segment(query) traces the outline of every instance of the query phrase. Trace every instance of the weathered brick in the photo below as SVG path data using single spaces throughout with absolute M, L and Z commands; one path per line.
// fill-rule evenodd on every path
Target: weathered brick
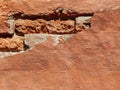
M 24 49 L 23 39 L 24 41 L 23 37 L 17 36 L 15 36 L 11 38 L 0 38 L 0 51 L 20 51 Z

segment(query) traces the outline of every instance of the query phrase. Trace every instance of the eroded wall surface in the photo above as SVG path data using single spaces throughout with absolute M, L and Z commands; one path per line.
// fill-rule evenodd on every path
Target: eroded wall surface
M 58 7 L 62 7 L 66 10 L 71 9 L 79 13 L 89 13 L 94 12 L 94 14 L 90 20 L 91 26 L 90 28 L 81 31 L 75 34 L 71 37 L 64 41 L 64 39 L 60 37 L 59 44 L 53 45 L 54 39 L 47 37 L 45 42 L 41 43 L 38 43 L 31 49 L 19 54 L 3 58 L 0 58 L 0 90 L 119 90 L 120 88 L 120 69 L 119 71 L 120 65 L 120 37 L 120 10 L 119 8 L 120 4 L 120 0 L 89 0 L 58 0 L 19 0 L 20 1 L 14 0 L 6 0 L 1 2 L 0 12 L 1 16 L 0 21 L 1 21 L 0 26 L 0 33 L 2 33 L 3 37 L 6 38 L 4 34 L 8 33 L 8 25 L 6 25 L 6 21 L 8 17 L 8 13 L 11 11 L 20 11 L 27 15 L 33 14 L 44 13 L 48 14 Z M 20 45 L 14 42 L 12 46 Z M 14 37 L 9 36 L 10 40 Z M 35 41 L 33 39 L 30 43 Z M 7 41 L 8 46 L 9 45 L 9 41 Z M 27 39 L 31 39 L 28 37 L 26 36 Z M 19 41 L 21 40 L 16 39 Z M 34 37 L 37 38 L 39 37 Z

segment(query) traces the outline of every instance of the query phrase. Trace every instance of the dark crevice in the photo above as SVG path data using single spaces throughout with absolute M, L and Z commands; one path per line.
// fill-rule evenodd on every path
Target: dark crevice
M 46 34 L 62 34 L 60 35 L 67 34 L 74 34 L 83 30 L 91 27 L 91 24 L 88 20 L 87 22 L 87 18 L 91 17 L 95 14 L 93 13 L 79 13 L 75 11 L 70 9 L 68 10 L 64 10 L 63 8 L 59 7 L 55 9 L 50 13 L 40 13 L 35 15 L 33 14 L 26 14 L 23 12 L 15 11 L 9 12 L 8 17 L 8 26 L 7 24 L 8 30 L 8 34 L 6 33 L 0 34 L 0 38 L 10 38 L 14 37 L 14 35 L 23 37 L 24 38 L 25 38 L 25 34 L 41 34 L 39 33 Z M 1 48 L 0 51 L 10 52 L 8 51 L 11 51 L 16 52 L 18 48 L 11 49 L 3 48 L 3 50 Z M 23 40 L 23 44 L 21 45 L 25 46 L 23 48 L 24 51 L 30 49 L 31 47 L 25 43 L 25 40 Z M 80 17 L 82 18 L 78 19 L 79 23 L 78 23 L 76 18 L 78 18 Z M 18 20 L 18 24 L 17 22 Z M 83 21 L 84 20 L 86 21 Z
M 67 19 L 76 20 L 74 19 L 80 16 L 92 16 L 95 14 L 93 13 L 79 13 L 75 11 L 70 9 L 68 10 L 64 10 L 63 8 L 59 7 L 55 9 L 51 12 L 53 13 L 40 13 L 36 15 L 32 14 L 25 14 L 24 12 L 20 12 L 16 11 L 9 12 L 9 15 L 8 16 L 13 18 L 16 19 L 31 19 L 29 20 L 43 19 L 48 21 L 51 20 L 59 20 L 57 19 L 64 20 L 69 20 Z
M 13 36 L 13 34 L 4 33 L 0 33 L 0 38 L 12 38 Z
M 29 48 L 31 47 L 24 42 L 26 41 L 22 42 L 24 43 L 24 51 L 31 49 Z
M 78 17 L 92 17 L 94 15 L 94 13 L 79 13 L 73 10 L 71 10 L 72 9 L 64 10 L 63 8 L 59 7 L 53 10 L 51 13 L 39 13 L 40 14 L 34 15 L 34 14 L 26 14 L 24 12 L 17 12 L 17 11 L 10 12 L 8 15 L 9 18 L 8 18 L 8 21 L 9 19 L 14 19 L 15 21 L 20 19 L 22 19 L 22 20 L 31 20 L 31 21 L 35 21 L 35 20 L 41 19 L 44 20 L 44 22 L 46 22 L 46 23 L 48 22 L 48 23 L 51 24 L 51 26 L 47 25 L 44 24 L 44 25 L 42 25 L 40 26 L 41 28 L 40 27 L 42 33 L 48 33 L 48 34 L 72 34 L 72 33 L 76 33 L 82 30 L 76 30 L 76 25 L 78 24 L 76 23 L 76 18 L 78 18 Z M 59 31 L 60 28 L 59 29 L 58 28 L 55 28 L 56 29 L 56 31 L 52 31 L 52 32 L 47 28 L 52 26 L 52 28 L 55 27 L 55 25 L 53 25 L 54 22 L 58 22 L 60 26 L 61 25 L 61 27 L 63 27 L 60 22 L 58 22 L 58 20 L 64 23 L 64 25 L 67 25 L 67 23 L 66 22 L 64 23 L 64 21 L 71 20 L 75 23 L 73 24 L 73 30 L 69 32 L 66 32 L 66 29 L 68 29 L 69 28 L 69 25 L 68 25 L 68 28 L 65 28 L 66 26 L 64 28 L 61 28 L 61 30 L 63 29 L 64 30 L 64 28 L 65 28 L 65 32 L 62 31 Z M 23 34 L 29 34 L 29 33 L 32 33 L 31 31 L 27 33 L 27 32 L 23 33 L 23 32 L 19 32 L 19 31 L 17 31 L 17 28 L 21 27 L 21 28 L 23 28 L 22 25 L 20 25 L 18 26 L 15 24 L 16 29 L 15 32 L 17 34 L 21 36 L 23 36 Z M 35 31 L 34 33 L 40 33 L 40 30 L 36 30 L 36 27 L 34 27 L 32 25 L 31 26 L 25 26 L 25 28 L 24 29 L 28 29 L 28 31 L 29 31 L 29 29 Z M 81 25 L 84 25 L 79 27 L 85 27 L 86 26 L 86 27 L 91 27 L 91 25 L 90 22 L 81 22 L 82 24 Z M 51 22 L 50 21 L 53 21 L 54 20 L 54 22 L 51 24 Z M 83 28 L 79 28 L 79 29 L 83 29 Z M 43 22 L 40 22 L 40 23 L 43 23 Z M 37 27 L 39 27 L 37 26 Z M 49 23 L 50 22 L 50 23 Z M 58 29 L 58 30 L 57 29 Z
M 5 53 L 7 52 L 10 56 L 11 54 L 9 53 L 13 52 L 15 53 L 17 52 L 29 50 L 31 47 L 31 42 L 33 43 L 35 42 L 30 41 L 32 39 L 30 38 L 28 42 L 27 39 L 25 39 L 25 35 L 28 34 L 54 34 L 55 37 L 56 39 L 57 37 L 55 35 L 62 36 L 65 34 L 76 34 L 76 33 L 91 27 L 91 24 L 88 20 L 87 22 L 87 18 L 91 17 L 95 14 L 93 13 L 80 13 L 75 11 L 71 9 L 66 10 L 60 7 L 59 7 L 55 9 L 50 13 L 41 13 L 34 15 L 36 14 L 25 14 L 24 12 L 16 11 L 12 11 L 8 13 L 8 17 L 6 25 L 8 28 L 8 33 L 2 33 L 0 34 L 1 42 L 0 52 Z M 77 18 L 81 17 L 81 18 L 77 20 L 81 22 L 78 23 L 76 18 Z M 13 37 L 18 37 L 17 39 Z M 19 22 L 17 25 L 17 21 Z M 84 20 L 86 21 L 83 21 Z M 34 38 L 34 35 L 33 36 Z M 23 39 L 20 39 L 21 38 Z
M 90 27 L 91 27 L 91 23 L 89 22 L 87 23 L 83 23 L 85 26 Z

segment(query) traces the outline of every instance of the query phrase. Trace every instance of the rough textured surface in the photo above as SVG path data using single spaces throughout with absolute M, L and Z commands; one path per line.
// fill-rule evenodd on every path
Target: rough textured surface
M 8 33 L 7 22 L 6 24 L 8 17 L 7 18 L 9 12 L 10 13 L 12 11 L 17 11 L 24 12 L 26 14 L 35 14 L 44 13 L 48 14 L 54 11 L 52 10 L 55 9 L 58 7 L 62 7 L 67 10 L 76 10 L 74 11 L 82 13 L 85 12 L 96 12 L 103 11 L 112 10 L 116 9 L 120 7 L 120 0 L 108 0 L 110 1 L 106 0 L 74 0 L 76 1 L 72 0 L 1 0 L 0 5 L 0 18 L 1 16 L 0 20 L 1 24 L 0 22 L 0 33 Z
M 48 40 L 44 43 L 36 45 L 33 49 L 21 54 L 5 58 L 0 60 L 0 89 L 3 90 L 7 90 L 5 89 L 12 90 L 59 90 L 119 90 L 120 88 L 120 34 L 120 9 L 112 11 L 112 10 L 108 12 L 96 13 L 91 20 L 92 25 L 91 29 L 86 30 L 76 34 L 74 37 L 65 42 L 61 42 L 59 45 L 55 46 L 52 45 L 52 40 L 48 38 Z
M 71 9 L 76 11 L 80 13 L 87 12 L 97 12 L 90 21 L 92 27 L 84 31 L 78 33 L 71 38 L 70 38 L 65 42 L 60 41 L 57 46 L 53 46 L 53 40 L 49 38 L 46 42 L 37 44 L 34 48 L 23 53 L 3 58 L 0 58 L 0 90 L 119 90 L 120 88 L 120 31 L 120 8 L 120 0 L 0 0 L 0 37 L 2 33 L 8 33 L 8 29 L 9 25 L 6 23 L 8 18 L 8 13 L 11 11 L 20 11 L 26 14 L 35 14 L 44 13 L 48 14 L 54 11 L 51 10 L 61 7 L 68 10 Z M 5 41 L 5 46 L 9 45 L 7 39 L 2 39 L 1 42 Z
M 71 34 L 79 32 L 85 29 L 90 28 L 90 22 L 87 21 L 91 18 L 93 17 L 91 16 L 77 16 L 79 17 L 74 17 L 73 21 L 72 18 L 70 19 L 71 18 L 64 20 L 59 19 L 61 18 L 49 20 L 41 19 L 36 19 L 34 20 L 30 19 L 30 16 L 29 19 L 19 19 L 15 20 L 15 27 L 16 27 L 15 29 L 17 34 L 32 34 L 39 33 L 54 34 Z M 49 16 L 46 17 L 50 18 Z M 65 18 L 64 15 L 63 17 Z M 86 22 L 86 26 L 85 24 Z
M 0 51 L 20 51 L 24 49 L 24 46 L 23 41 L 24 41 L 22 37 L 16 36 L 11 38 L 10 37 L 6 38 L 0 38 Z
M 62 21 L 58 20 L 54 20 L 46 21 L 42 19 L 34 20 L 25 20 L 20 19 L 16 20 L 16 31 L 19 35 L 19 33 L 21 34 L 25 34 L 38 33 L 42 33 L 57 34 L 63 34 L 67 33 L 65 34 L 69 33 L 67 34 L 71 33 L 74 33 L 75 31 L 74 25 L 74 21 L 72 20 Z

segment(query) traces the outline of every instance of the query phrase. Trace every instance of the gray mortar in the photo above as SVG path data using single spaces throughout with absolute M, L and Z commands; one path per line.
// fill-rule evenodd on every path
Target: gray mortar
M 60 35 L 50 34 L 27 34 L 24 36 L 25 44 L 28 45 L 30 47 L 29 50 L 33 48 L 36 44 L 45 42 L 47 39 L 47 37 L 51 37 L 51 38 L 53 41 L 53 46 L 54 46 L 58 45 L 60 41 L 65 42 L 65 41 L 73 36 L 73 34 Z M 27 52 L 28 50 L 24 51 L 16 52 L 0 52 L 0 58 L 5 58 L 3 57 L 11 56 L 17 54 L 24 53 L 22 52 Z
M 51 38 L 53 41 L 53 46 L 57 46 L 59 43 L 60 42 L 64 42 L 68 39 L 73 37 L 74 34 L 65 34 L 61 35 L 55 34 L 27 34 L 24 36 L 25 44 L 27 45 L 31 48 L 28 49 L 32 49 L 36 44 L 45 42 L 47 39 L 47 37 L 51 37 Z M 14 34 L 14 36 L 17 34 L 14 33 L 15 29 L 15 22 L 13 18 L 14 17 L 9 17 L 8 22 L 9 27 L 8 32 L 10 34 Z M 80 25 L 83 25 L 83 23 L 86 23 L 89 18 L 90 20 L 91 16 L 81 16 L 76 18 L 76 23 Z M 25 52 L 26 51 L 21 51 L 19 52 L 0 52 L 0 56 L 1 58 L 14 55 L 17 54 Z M 25 50 L 27 51 L 29 50 Z
M 88 19 L 92 18 L 92 16 L 79 16 L 81 17 L 77 17 L 76 20 L 76 24 L 79 24 L 80 26 L 84 26 L 85 29 L 89 28 L 89 26 L 82 24 L 85 23 L 90 23 L 86 20 L 90 20 Z
M 12 56 L 16 54 L 23 53 L 25 51 L 21 51 L 19 52 L 0 52 L 0 58 L 3 58 L 8 56 Z
M 25 37 L 25 44 L 29 45 L 30 47 L 34 47 L 34 45 L 38 43 L 45 42 L 48 36 L 52 37 L 50 38 L 53 39 L 54 42 L 53 45 L 54 46 L 58 45 L 60 41 L 64 42 L 68 39 L 72 37 L 74 34 L 65 34 L 61 35 L 55 34 L 26 34 Z M 91 16 L 81 16 L 76 18 L 76 23 L 79 23 L 81 25 L 82 24 L 83 26 L 83 23 L 87 23 L 87 20 L 91 18 Z M 85 26 L 88 28 L 90 27 Z
M 54 46 L 58 45 L 60 41 L 65 42 L 67 39 L 72 37 L 74 35 L 72 34 L 59 35 L 55 34 L 26 34 L 25 37 L 25 44 L 31 47 L 34 47 L 36 45 L 34 44 L 45 42 L 47 39 L 47 37 L 51 37 L 51 38 L 53 41 L 54 42 L 53 45 Z
M 8 27 L 9 25 L 8 32 L 10 34 L 14 34 L 15 30 L 15 21 L 13 17 L 9 17 L 8 22 L 7 20 Z
M 86 22 L 88 21 L 85 21 L 93 17 L 89 16 L 79 16 L 81 17 L 77 17 L 76 20 L 77 23 L 81 23 L 82 21 L 82 23 Z

